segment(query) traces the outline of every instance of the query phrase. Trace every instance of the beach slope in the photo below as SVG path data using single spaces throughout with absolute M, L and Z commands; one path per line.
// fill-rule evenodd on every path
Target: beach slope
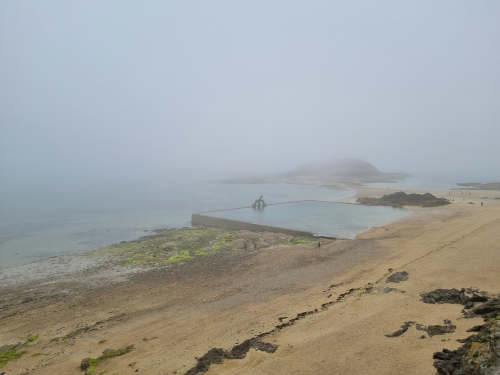
M 500 204 L 492 199 L 481 208 L 478 193 L 465 202 L 455 202 L 439 208 L 415 208 L 412 216 L 390 225 L 374 228 L 352 240 L 332 241 L 320 247 L 297 245 L 281 245 L 266 249 L 223 253 L 163 270 L 154 270 L 136 273 L 126 281 L 90 285 L 81 280 L 48 280 L 1 287 L 0 345 L 23 343 L 23 354 L 0 369 L 8 374 L 82 374 L 81 363 L 84 358 L 101 358 L 106 349 L 133 348 L 99 362 L 96 372 L 158 374 L 316 374 L 434 374 L 432 354 L 445 348 L 456 349 L 461 345 L 457 340 L 469 336 L 468 329 L 482 322 L 481 318 L 464 318 L 461 304 L 424 304 L 420 294 L 439 288 L 473 288 L 493 294 L 500 292 Z M 367 197 L 376 192 L 366 190 L 359 193 Z M 434 326 L 446 327 L 435 334 Z

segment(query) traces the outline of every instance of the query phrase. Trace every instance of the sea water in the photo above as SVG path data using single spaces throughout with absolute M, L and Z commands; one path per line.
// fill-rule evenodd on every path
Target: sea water
M 284 184 L 226 184 L 198 182 L 194 183 L 178 183 L 130 186 L 126 184 L 110 189 L 86 188 L 79 191 L 67 191 L 35 192 L 19 195 L 4 195 L 0 213 L 0 268 L 27 263 L 55 256 L 93 249 L 121 241 L 137 238 L 156 228 L 172 228 L 190 226 L 191 213 L 217 209 L 248 206 L 262 194 L 268 203 L 308 199 L 334 201 L 353 195 L 352 191 L 321 187 Z M 300 207 L 290 206 L 274 216 L 274 210 L 266 210 L 259 218 L 275 220 L 277 224 L 290 225 L 298 229 L 311 230 L 316 233 L 347 237 L 351 237 L 373 225 L 379 225 L 398 219 L 404 214 L 400 211 L 385 207 L 344 206 L 330 210 L 325 207 Z M 304 215 L 304 210 L 308 211 L 309 215 Z
M 366 230 L 375 225 L 383 225 L 404 217 L 409 214 L 408 210 L 382 206 L 370 206 L 322 201 L 302 201 L 268 206 L 262 209 L 245 208 L 204 213 L 205 215 L 265 225 L 310 232 L 316 235 L 323 236 L 352 239 L 357 234 Z

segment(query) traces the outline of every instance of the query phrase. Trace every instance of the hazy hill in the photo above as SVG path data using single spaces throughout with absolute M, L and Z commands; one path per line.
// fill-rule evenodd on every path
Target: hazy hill
M 331 161 L 320 163 L 312 163 L 295 169 L 284 174 L 283 177 L 297 179 L 316 179 L 339 182 L 361 183 L 374 182 L 389 182 L 401 180 L 408 175 L 403 173 L 391 173 L 383 172 L 368 162 L 356 159 L 336 159 Z
M 383 172 L 368 162 L 356 159 L 335 159 L 330 161 L 317 163 L 310 163 L 297 168 L 282 174 L 271 176 L 265 176 L 224 180 L 227 183 L 271 183 L 276 182 L 299 183 L 320 183 L 324 184 L 331 183 L 342 183 L 353 184 L 376 182 L 396 182 L 403 179 L 409 175 L 402 173 L 391 173 Z

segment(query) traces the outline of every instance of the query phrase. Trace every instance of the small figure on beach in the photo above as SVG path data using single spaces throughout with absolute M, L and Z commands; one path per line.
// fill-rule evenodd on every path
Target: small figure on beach
M 254 209 L 258 209 L 260 210 L 265 208 L 266 206 L 266 204 L 264 200 L 263 199 L 263 195 L 261 195 L 252 205 L 252 206 Z
M 321 247 L 321 243 L 319 240 L 318 243 L 317 247 L 320 248 Z
M 483 206 L 483 202 L 481 200 L 481 208 Z

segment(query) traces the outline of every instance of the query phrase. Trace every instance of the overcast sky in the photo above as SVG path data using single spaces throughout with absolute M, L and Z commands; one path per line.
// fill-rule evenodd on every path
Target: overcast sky
M 168 179 L 183 173 L 206 177 L 284 170 L 309 161 L 337 157 L 362 158 L 384 170 L 481 180 L 500 179 L 500 1 L 481 1 L 330 1 L 123 1 L 32 1 L 4 0 L 0 2 L 0 174 L 2 185 L 78 183 L 85 181 L 125 181 L 133 179 Z

